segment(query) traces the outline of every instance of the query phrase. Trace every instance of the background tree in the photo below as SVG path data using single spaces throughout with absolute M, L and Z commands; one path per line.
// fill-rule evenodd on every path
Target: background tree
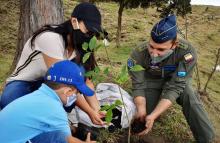
M 158 12 L 162 13 L 161 14 L 161 17 L 168 16 L 166 15 L 174 13 L 178 15 L 184 16 L 188 13 L 191 12 L 191 8 L 190 1 L 192 0 L 183 0 L 185 1 L 179 0 L 90 0 L 90 2 L 108 2 L 112 1 L 117 3 L 119 4 L 118 15 L 118 24 L 116 36 L 116 46 L 119 47 L 120 45 L 122 21 L 122 17 L 123 11 L 125 8 L 129 9 L 141 7 L 144 8 L 153 7 L 157 7 Z
M 208 95 L 207 89 L 208 85 L 216 70 L 218 65 L 219 65 L 220 57 L 220 48 L 219 48 L 216 55 L 216 58 L 214 66 L 211 72 L 208 77 L 207 82 L 205 84 L 204 88 L 202 92 L 200 92 L 200 95 Z
M 36 30 L 43 26 L 47 24 L 58 24 L 64 21 L 63 6 L 62 0 L 22 0 L 20 2 L 20 17 L 19 24 L 18 37 L 16 51 L 14 59 L 11 67 L 11 71 L 13 71 L 19 59 L 25 43 Z
M 174 14 L 179 15 L 183 17 L 185 17 L 187 13 L 191 13 L 192 12 L 191 3 L 190 5 L 191 0 L 155 0 L 153 4 L 152 5 L 152 6 L 156 6 L 157 7 L 157 11 L 161 13 L 160 17 L 164 17 L 170 14 Z
M 106 1 L 111 1 L 115 2 L 119 4 L 118 15 L 118 24 L 116 36 L 116 46 L 119 47 L 120 45 L 121 34 L 122 20 L 122 16 L 124 8 L 128 8 L 126 9 L 131 8 L 129 9 L 134 8 L 140 7 L 145 8 L 146 8 L 150 6 L 150 2 L 153 0 L 104 0 Z M 99 1 L 97 0 L 90 0 L 93 1 Z M 99 0 L 102 1 L 103 1 L 103 0 Z

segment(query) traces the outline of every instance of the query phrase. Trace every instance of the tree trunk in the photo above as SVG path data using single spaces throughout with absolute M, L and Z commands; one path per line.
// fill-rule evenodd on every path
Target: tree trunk
M 215 72 L 219 62 L 220 56 L 220 49 L 219 47 L 217 54 L 216 55 L 216 59 L 215 64 L 210 74 L 209 75 L 209 76 L 203 90 L 203 93 L 207 93 L 207 88 L 208 84 Z
M 63 4 L 61 0 L 21 0 L 20 3 L 20 17 L 18 34 L 16 51 L 14 59 L 11 68 L 11 72 L 14 70 L 19 59 L 25 43 L 32 35 L 33 33 L 41 27 L 47 24 L 58 24 L 63 22 L 64 20 L 63 8 Z
M 124 7 L 124 3 L 123 0 L 122 0 L 119 5 L 118 16 L 118 25 L 116 39 L 116 47 L 119 47 L 120 45 L 121 33 L 122 19 L 122 15 Z

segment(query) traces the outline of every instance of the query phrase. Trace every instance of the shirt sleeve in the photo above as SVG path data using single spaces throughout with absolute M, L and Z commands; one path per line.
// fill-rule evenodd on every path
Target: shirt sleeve
M 129 59 L 128 60 L 128 64 L 127 62 L 128 68 L 128 72 L 132 82 L 132 95 L 133 97 L 140 96 L 145 96 L 146 83 L 145 80 L 145 70 L 139 71 L 131 71 L 132 66 L 137 65 L 142 65 L 140 66 L 145 67 L 143 66 L 142 57 L 140 51 L 136 50 L 134 50 L 131 55 Z
M 36 37 L 34 44 L 35 51 L 36 50 L 37 50 L 43 53 L 48 56 L 53 58 L 62 60 L 65 59 L 65 51 L 64 42 L 61 35 L 58 34 L 53 32 L 45 32 Z
M 193 70 L 196 64 L 197 58 L 196 52 L 193 50 L 189 51 L 188 51 L 179 62 L 178 66 L 177 66 L 176 70 L 172 75 L 171 79 L 164 84 L 162 93 L 161 98 L 164 99 L 168 99 L 172 102 L 175 102 L 178 97 L 182 94 L 185 88 L 188 83 L 192 78 Z

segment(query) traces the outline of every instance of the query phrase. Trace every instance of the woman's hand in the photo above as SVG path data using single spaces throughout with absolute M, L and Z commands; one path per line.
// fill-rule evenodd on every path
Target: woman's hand
M 105 113 L 101 111 L 97 112 L 95 111 L 93 111 L 89 113 L 89 116 L 90 118 L 93 123 L 94 124 L 103 126 L 101 125 L 104 125 L 104 122 L 100 119 L 104 117 L 105 117 Z
M 98 101 L 95 93 L 93 96 L 84 96 L 86 100 L 92 109 L 93 108 L 97 113 L 100 109 L 99 101 Z M 87 78 L 86 81 L 86 85 L 93 90 L 95 90 L 94 84 L 93 84 L 91 80 Z

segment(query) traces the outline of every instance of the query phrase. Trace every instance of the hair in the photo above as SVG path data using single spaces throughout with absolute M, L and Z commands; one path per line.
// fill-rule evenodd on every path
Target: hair
M 65 43 L 65 49 L 69 46 L 73 48 L 76 53 L 76 56 L 73 61 L 79 64 L 83 65 L 86 71 L 90 71 L 94 69 L 97 65 L 97 63 L 95 59 L 94 52 L 92 52 L 88 60 L 84 63 L 82 63 L 82 59 L 86 52 L 82 48 L 82 46 L 76 46 L 76 44 L 74 42 L 73 31 L 74 33 L 73 28 L 71 22 L 71 20 L 68 20 L 58 25 L 46 25 L 42 27 L 35 32 L 34 33 L 31 39 L 31 48 L 34 47 L 34 42 L 38 35 L 39 35 L 44 32 L 48 31 L 53 32 L 60 34 L 63 38 Z M 70 40 L 68 40 L 67 36 L 69 35 L 70 36 Z M 78 19 L 79 21 L 79 22 L 83 20 Z
M 54 90 L 56 90 L 62 87 L 63 87 L 64 84 L 51 81 L 49 81 L 45 80 L 44 83 L 49 87 Z

